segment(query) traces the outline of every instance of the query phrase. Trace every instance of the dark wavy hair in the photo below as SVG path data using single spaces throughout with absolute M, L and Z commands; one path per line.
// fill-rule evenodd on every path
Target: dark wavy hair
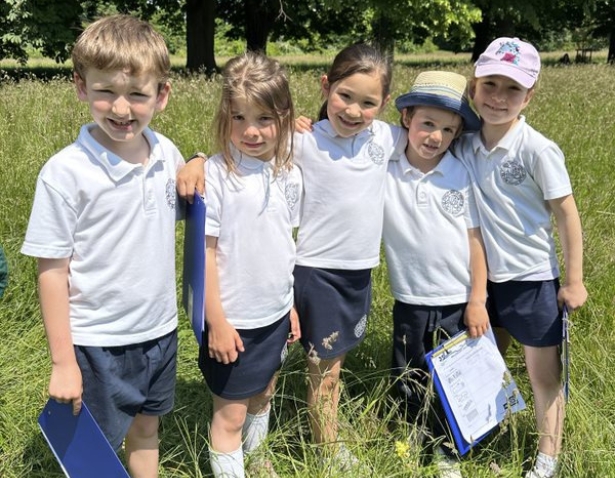
M 349 46 L 340 51 L 336 56 L 327 74 L 329 85 L 333 85 L 335 83 L 358 73 L 367 74 L 371 74 L 375 72 L 380 75 L 383 90 L 382 95 L 384 99 L 390 94 L 390 90 L 392 78 L 392 66 L 389 58 L 385 56 L 376 48 L 370 45 L 363 43 L 358 43 Z M 320 109 L 318 120 L 327 119 L 327 103 L 326 99 Z

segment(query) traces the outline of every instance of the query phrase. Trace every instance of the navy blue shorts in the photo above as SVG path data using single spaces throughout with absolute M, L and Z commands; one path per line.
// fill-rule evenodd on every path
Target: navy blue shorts
M 562 314 L 558 307 L 557 296 L 559 288 L 559 279 L 543 281 L 511 281 L 500 283 L 488 282 L 488 309 L 492 326 L 505 328 L 520 344 L 535 347 L 546 347 L 560 345 L 562 340 Z
M 428 385 L 429 373 L 425 355 L 437 346 L 459 332 L 465 329 L 464 321 L 465 303 L 445 306 L 431 306 L 413 305 L 395 301 L 393 309 L 393 332 L 392 375 L 396 389 L 404 402 L 408 420 L 413 421 L 418 420 L 425 403 L 425 389 Z
M 236 329 L 244 344 L 244 352 L 240 352 L 237 360 L 229 364 L 223 364 L 214 358 L 210 358 L 207 346 L 207 329 L 204 336 L 204 346 L 200 347 L 199 356 L 199 367 L 211 392 L 216 395 L 228 400 L 240 400 L 249 398 L 257 395 L 265 390 L 275 374 L 280 368 L 288 353 L 287 341 L 290 330 L 290 312 L 271 325 L 255 329 Z
M 107 347 L 74 346 L 77 359 L 82 374 L 83 384 L 83 399 L 105 435 L 114 449 L 119 450 L 133 420 L 137 413 L 158 416 L 168 413 L 173 409 L 176 378 L 177 330 L 164 336 L 144 343 L 125 346 Z
M 296 266 L 294 270 L 294 286 L 295 306 L 298 313 L 301 327 L 301 342 L 309 357 L 328 359 L 338 357 L 357 346 L 364 338 L 371 301 L 371 269 L 357 270 L 320 269 L 302 266 Z

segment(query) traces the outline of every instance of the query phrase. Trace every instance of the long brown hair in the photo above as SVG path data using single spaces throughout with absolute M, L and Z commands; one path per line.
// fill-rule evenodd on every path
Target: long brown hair
M 294 109 L 287 75 L 284 69 L 277 61 L 259 53 L 247 52 L 229 60 L 224 69 L 222 91 L 218 110 L 215 118 L 217 146 L 224 156 L 225 162 L 230 172 L 236 172 L 236 166 L 233 160 L 230 148 L 230 141 L 232 125 L 232 99 L 238 97 L 244 98 L 249 102 L 270 113 L 274 118 L 278 132 L 276 145 L 274 151 L 274 173 L 291 168 L 294 127 Z

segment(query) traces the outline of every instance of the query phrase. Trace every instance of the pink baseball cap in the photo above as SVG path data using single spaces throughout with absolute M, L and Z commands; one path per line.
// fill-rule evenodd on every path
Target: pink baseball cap
M 493 75 L 501 75 L 512 79 L 526 88 L 531 88 L 537 80 L 539 74 L 541 63 L 539 55 L 535 47 L 528 43 L 515 38 L 502 37 L 493 41 L 481 55 L 475 64 L 475 78 Z

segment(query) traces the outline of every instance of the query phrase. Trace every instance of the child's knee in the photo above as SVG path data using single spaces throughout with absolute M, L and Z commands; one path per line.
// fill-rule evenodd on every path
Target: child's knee
M 242 411 L 233 409 L 231 410 L 226 410 L 224 413 L 214 416 L 214 422 L 216 422 L 211 424 L 216 428 L 220 427 L 227 433 L 237 433 L 241 431 L 246 419 L 245 409 Z
M 556 361 L 547 360 L 542 363 L 528 363 L 527 367 L 529 378 L 533 388 L 551 389 L 556 388 L 561 386 L 561 367 L 560 363 Z
M 128 436 L 141 439 L 150 438 L 157 436 L 159 424 L 159 418 L 156 416 L 138 414 L 133 421 L 128 432 Z
M 318 387 L 321 393 L 325 394 L 329 394 L 336 390 L 339 386 L 340 378 L 339 374 L 334 373 L 330 373 L 320 377 Z

